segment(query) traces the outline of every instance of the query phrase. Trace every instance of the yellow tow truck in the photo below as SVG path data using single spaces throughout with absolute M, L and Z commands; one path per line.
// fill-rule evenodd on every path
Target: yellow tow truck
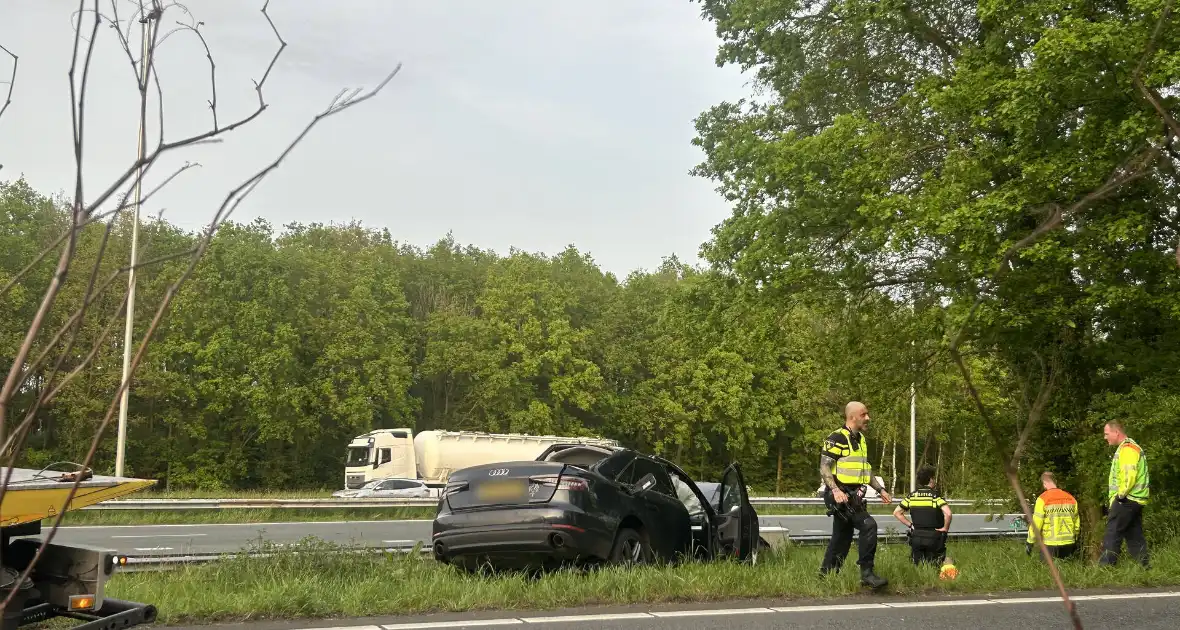
M 61 511 L 69 512 L 132 493 L 155 484 L 151 480 L 95 475 L 88 469 L 66 472 L 41 469 L 13 468 L 9 483 L 0 500 L 0 603 L 17 591 L 0 616 L 0 630 L 13 630 L 23 625 L 43 622 L 56 617 L 72 618 L 83 623 L 71 626 L 71 630 L 111 630 L 155 622 L 155 606 L 104 597 L 104 586 L 117 568 L 128 562 L 114 550 L 52 541 L 41 554 L 28 578 L 17 583 L 43 544 L 42 525 L 47 519 L 46 534 Z M 82 479 L 73 498 L 66 502 L 78 476 Z M 0 466 L 0 483 L 8 470 Z

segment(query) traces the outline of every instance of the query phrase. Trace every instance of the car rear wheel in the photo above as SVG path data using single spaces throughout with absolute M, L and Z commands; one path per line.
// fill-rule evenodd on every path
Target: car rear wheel
M 646 535 L 634 529 L 628 528 L 622 528 L 618 534 L 611 555 L 611 563 L 616 564 L 626 565 L 637 564 L 647 564 L 651 562 L 652 552 Z

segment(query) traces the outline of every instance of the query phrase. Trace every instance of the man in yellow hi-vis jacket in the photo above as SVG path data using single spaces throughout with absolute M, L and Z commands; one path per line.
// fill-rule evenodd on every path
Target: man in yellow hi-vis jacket
M 1046 471 L 1040 476 L 1045 491 L 1036 499 L 1032 524 L 1029 528 L 1026 546 L 1026 551 L 1031 554 L 1036 541 L 1034 532 L 1039 530 L 1050 555 L 1057 558 L 1073 557 L 1077 550 L 1077 543 L 1080 527 L 1080 518 L 1076 499 L 1069 493 L 1057 487 L 1054 473 Z
M 1148 552 L 1142 524 L 1142 511 L 1149 498 L 1149 476 L 1146 458 L 1140 446 L 1127 436 L 1121 423 L 1112 420 L 1104 426 L 1104 436 L 1109 445 L 1116 446 L 1108 477 L 1108 517 L 1099 564 L 1111 565 L 1116 562 L 1124 540 L 1129 554 L 1136 558 L 1144 567 L 1148 566 Z
M 846 404 L 844 425 L 829 435 L 824 441 L 820 459 L 820 474 L 825 486 L 825 504 L 832 519 L 832 531 L 820 570 L 821 576 L 839 571 L 849 552 L 854 532 L 859 532 L 858 563 L 861 568 L 861 583 L 876 589 L 884 586 L 889 582 L 874 573 L 875 556 L 877 547 L 877 524 L 864 505 L 867 486 L 877 491 L 882 502 L 888 505 L 893 500 L 879 479 L 872 475 L 872 468 L 868 460 L 869 450 L 864 432 L 870 420 L 868 409 L 863 403 L 853 401 Z

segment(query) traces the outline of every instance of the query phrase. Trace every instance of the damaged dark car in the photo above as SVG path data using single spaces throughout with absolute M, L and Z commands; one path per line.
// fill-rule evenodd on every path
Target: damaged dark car
M 753 562 L 761 545 L 757 515 L 751 504 L 739 464 L 728 467 L 710 500 L 684 471 L 669 461 L 629 449 L 576 444 L 554 444 L 532 461 L 505 462 L 466 468 L 450 474 L 433 522 L 432 548 L 436 560 L 471 570 L 483 567 L 509 569 L 577 564 L 637 564 L 726 557 Z

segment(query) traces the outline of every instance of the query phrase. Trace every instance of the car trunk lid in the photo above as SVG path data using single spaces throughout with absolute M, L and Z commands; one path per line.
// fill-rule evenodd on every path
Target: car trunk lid
M 499 463 L 468 468 L 452 474 L 443 493 L 451 511 L 458 511 L 496 506 L 513 506 L 545 504 L 551 501 L 558 490 L 585 489 L 586 480 L 563 476 L 567 468 L 565 464 L 553 462 L 522 461 Z

